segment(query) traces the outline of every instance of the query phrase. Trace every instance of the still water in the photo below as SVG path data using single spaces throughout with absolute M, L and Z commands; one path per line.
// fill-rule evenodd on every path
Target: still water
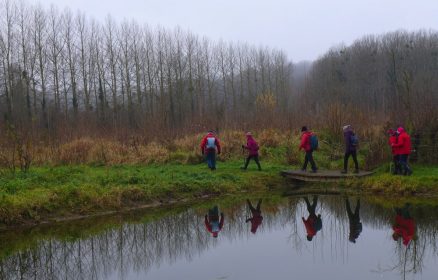
M 12 232 L 0 232 L 0 279 L 203 279 L 358 279 L 438 279 L 438 209 L 433 201 L 412 202 L 408 201 L 398 202 L 368 198 L 329 196 L 288 197 L 273 195 L 227 200 L 217 200 L 193 206 L 142 213 L 133 213 L 123 216 L 90 220 Z

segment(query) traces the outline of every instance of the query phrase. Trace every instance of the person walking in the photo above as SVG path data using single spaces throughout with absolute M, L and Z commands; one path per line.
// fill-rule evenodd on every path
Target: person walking
M 400 157 L 399 150 L 400 149 L 392 144 L 398 144 L 398 133 L 396 130 L 390 129 L 388 131 L 389 136 L 389 140 L 388 143 L 391 147 L 391 152 L 392 152 L 394 168 L 393 173 L 395 175 L 401 174 Z
M 217 138 L 213 132 L 214 131 L 209 131 L 206 136 L 202 139 L 201 144 L 200 146 L 202 155 L 205 155 L 206 157 L 207 162 L 208 166 L 212 171 L 216 170 L 216 149 L 218 156 L 221 152 L 221 148 L 219 139 Z
M 248 150 L 248 156 L 246 159 L 244 167 L 241 169 L 246 170 L 248 166 L 251 159 L 254 159 L 255 163 L 257 164 L 259 172 L 261 170 L 261 166 L 259 160 L 259 156 L 258 152 L 259 150 L 259 146 L 257 142 L 255 140 L 250 132 L 246 133 L 247 142 L 246 146 L 242 144 L 242 148 Z
M 345 146 L 344 165 L 344 169 L 340 172 L 346 174 L 348 169 L 348 160 L 350 156 L 352 156 L 355 166 L 354 174 L 355 173 L 359 173 L 359 170 L 357 158 L 357 152 L 358 140 L 351 125 L 347 125 L 343 127 Z
M 310 162 L 312 171 L 310 172 L 316 173 L 317 171 L 317 167 L 314 161 L 313 157 L 313 153 L 314 149 L 313 150 L 311 140 L 312 136 L 314 136 L 312 132 L 305 126 L 303 126 L 301 130 L 302 134 L 301 135 L 301 140 L 299 148 L 300 151 L 301 149 L 305 151 L 305 158 L 304 163 L 302 167 L 302 171 L 306 171 L 308 163 Z
M 399 161 L 401 172 L 402 175 L 406 175 L 410 176 L 413 172 L 408 163 L 408 158 L 411 152 L 411 140 L 410 136 L 405 130 L 402 126 L 397 129 L 398 134 L 399 134 L 397 143 L 392 144 L 391 146 L 396 148 L 397 150 L 398 148 L 399 157 Z

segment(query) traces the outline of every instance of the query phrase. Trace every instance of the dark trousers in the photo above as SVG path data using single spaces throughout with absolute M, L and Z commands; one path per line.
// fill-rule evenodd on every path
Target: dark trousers
M 255 159 L 253 160 L 255 161 L 257 165 L 259 170 L 261 170 L 261 166 L 259 160 L 258 155 L 251 155 L 247 157 L 245 163 L 244 169 L 248 169 L 247 168 L 251 159 Z
M 356 151 L 349 151 L 345 153 L 344 160 L 344 170 L 346 171 L 348 168 L 348 160 L 351 155 L 352 157 L 355 165 L 355 169 L 357 170 L 359 169 L 358 164 Z
M 412 171 L 408 164 L 408 159 L 409 155 L 407 154 L 402 154 L 404 155 L 400 155 L 399 159 L 401 174 L 406 175 L 412 173 Z
M 214 151 L 208 151 L 206 154 L 206 158 L 208 166 L 211 170 L 215 170 L 216 168 L 216 152 Z
M 310 162 L 312 170 L 315 171 L 317 170 L 317 167 L 314 161 L 313 156 L 313 151 L 306 151 L 304 163 L 302 169 L 302 170 L 306 170 L 307 168 L 308 163 Z
M 393 155 L 393 159 L 394 169 L 393 174 L 402 174 L 401 170 L 400 159 L 400 155 Z
M 318 197 L 317 196 L 313 196 L 312 204 L 310 204 L 309 198 L 305 197 L 304 198 L 309 215 L 316 216 L 316 212 L 317 202 Z

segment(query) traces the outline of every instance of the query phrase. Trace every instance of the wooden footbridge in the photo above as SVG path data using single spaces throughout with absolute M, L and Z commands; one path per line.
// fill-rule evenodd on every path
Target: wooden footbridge
M 286 170 L 281 172 L 281 175 L 289 179 L 298 181 L 311 182 L 334 182 L 339 181 L 344 179 L 355 178 L 359 178 L 369 176 L 375 172 L 364 171 L 360 171 L 359 173 L 350 173 L 344 174 L 339 171 L 323 170 L 319 171 L 319 169 L 317 173 L 308 172 L 299 170 L 298 171 L 294 170 Z

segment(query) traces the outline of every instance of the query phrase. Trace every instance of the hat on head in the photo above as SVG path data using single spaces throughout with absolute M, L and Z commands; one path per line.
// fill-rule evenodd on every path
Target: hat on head
M 246 136 L 252 136 L 252 133 L 250 132 L 248 132 L 247 131 Z
M 351 125 L 347 125 L 343 126 L 343 131 L 345 131 L 351 128 Z
M 304 126 L 301 128 L 301 132 L 307 131 L 308 130 L 306 126 Z

